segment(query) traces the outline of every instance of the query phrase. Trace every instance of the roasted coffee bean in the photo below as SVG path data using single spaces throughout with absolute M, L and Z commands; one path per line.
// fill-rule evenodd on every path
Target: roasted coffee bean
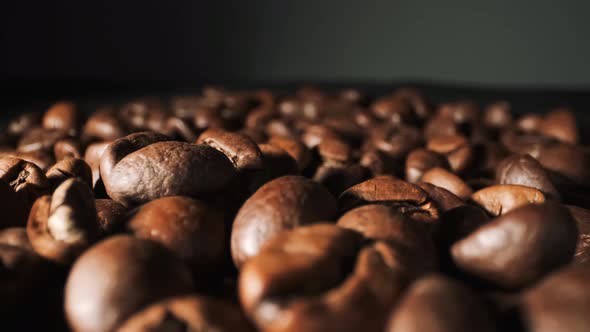
M 53 148 L 53 152 L 56 160 L 59 161 L 66 158 L 82 158 L 82 150 L 80 142 L 74 139 L 70 138 L 66 138 L 56 142 Z
M 532 203 L 537 204 L 545 202 L 545 197 L 542 192 L 534 188 L 518 185 L 502 184 L 504 185 L 493 185 L 480 190 L 472 194 L 471 199 L 492 215 L 497 216 L 508 212 L 519 207 Z
M 228 132 L 218 129 L 209 129 L 200 135 L 196 143 L 199 144 L 205 144 L 223 153 L 233 164 L 237 171 L 259 170 L 263 168 L 263 156 L 257 144 L 243 134 L 233 133 Z
M 156 330 L 167 331 L 228 331 L 245 332 L 254 331 L 254 329 L 239 308 L 231 304 L 212 298 L 194 295 L 177 297 L 158 302 L 153 304 L 130 317 L 117 331 L 120 332 L 147 332 Z
M 579 236 L 575 255 L 574 260 L 575 263 L 590 263 L 590 210 L 570 205 L 564 206 L 567 208 L 576 222 L 578 230 Z
M 419 182 L 427 171 L 433 168 L 437 168 L 450 169 L 450 165 L 445 157 L 435 152 L 421 148 L 419 148 L 409 153 L 406 159 L 405 170 L 405 175 L 408 182 L 414 183 Z
M 168 117 L 168 114 L 163 104 L 155 98 L 149 97 L 145 97 L 129 102 L 122 107 L 119 114 L 124 123 L 133 131 L 150 130 L 158 132 L 162 132 L 165 126 L 165 122 Z
M 410 151 L 421 146 L 423 144 L 422 135 L 419 129 L 414 127 L 402 126 L 403 127 L 385 125 L 377 128 L 371 132 L 371 143 L 375 148 L 389 156 L 396 159 L 405 158 Z
M 590 309 L 590 289 L 588 282 L 590 275 L 590 267 L 587 265 L 567 267 L 549 276 L 524 294 L 520 310 L 526 331 L 537 332 L 559 332 L 564 331 L 579 332 L 586 331 L 590 323 L 590 317 L 587 313 Z
M 517 128 L 522 131 L 528 133 L 532 133 L 540 131 L 543 124 L 543 117 L 538 114 L 529 114 L 524 115 L 519 118 L 516 124 Z
M 126 135 L 126 130 L 117 115 L 114 109 L 107 107 L 96 110 L 87 120 L 82 130 L 82 137 L 88 140 L 113 141 Z
M 428 140 L 427 144 L 427 148 L 440 154 L 445 155 L 453 171 L 458 174 L 461 174 L 468 169 L 474 157 L 473 155 L 473 151 L 466 138 L 461 135 L 455 135 L 451 136 L 436 136 Z
M 164 127 L 163 133 L 170 137 L 177 138 L 189 142 L 194 142 L 198 137 L 196 131 L 188 120 L 183 119 L 176 117 L 170 117 L 166 122 L 165 129 Z
M 53 165 L 45 174 L 49 183 L 50 188 L 53 190 L 66 180 L 70 178 L 78 178 L 92 188 L 92 172 L 90 167 L 83 159 L 66 158 Z
M 109 238 L 97 244 L 85 252 L 75 263 L 70 271 L 65 288 L 65 311 L 68 322 L 73 331 L 113 331 L 135 313 L 150 304 L 168 297 L 184 294 L 193 291 L 190 271 L 180 260 L 166 249 L 150 241 L 121 235 Z
M 81 115 L 75 103 L 68 101 L 62 101 L 54 104 L 45 112 L 42 123 L 44 128 L 51 129 L 57 129 L 75 133 L 79 127 L 81 119 Z
M 268 142 L 269 144 L 274 145 L 283 149 L 293 157 L 296 161 L 299 167 L 300 171 L 304 170 L 308 166 L 312 160 L 312 155 L 310 150 L 300 141 L 292 138 L 275 136 L 271 138 Z
M 0 180 L 9 185 L 10 189 L 16 195 L 5 194 L 6 198 L 14 203 L 11 209 L 15 215 L 12 216 L 12 221 L 8 222 L 6 226 L 24 226 L 28 215 L 29 209 L 37 198 L 46 193 L 49 189 L 49 184 L 47 178 L 37 166 L 21 159 L 6 157 L 0 159 Z
M 392 314 L 386 331 L 393 332 L 401 331 L 442 332 L 471 331 L 497 331 L 491 312 L 486 307 L 483 300 L 472 290 L 458 282 L 442 276 L 434 275 L 419 280 L 413 284 Z
M 14 246 L 34 252 L 34 250 L 27 235 L 26 228 L 24 227 L 13 227 L 9 228 L 5 228 L 0 231 L 0 244 L 5 245 L 9 245 Z
M 310 150 L 317 146 L 325 139 L 340 139 L 339 135 L 333 130 L 324 125 L 319 125 L 311 125 L 307 126 L 301 136 L 302 141 Z
M 427 193 L 418 186 L 395 178 L 390 176 L 379 176 L 358 184 L 348 189 L 341 194 L 338 199 L 338 204 L 340 212 L 345 212 L 355 207 L 368 204 L 375 203 L 393 206 L 401 212 L 415 219 L 428 222 L 435 221 L 438 217 L 438 210 Z
M 360 165 L 354 164 L 345 165 L 333 162 L 325 162 L 317 168 L 313 178 L 313 180 L 323 185 L 335 196 L 337 196 L 347 189 L 365 180 L 368 176 L 368 171 Z
M 114 200 L 126 206 L 137 205 L 158 198 L 167 196 L 182 195 L 194 197 L 223 189 L 235 175 L 235 170 L 229 159 L 222 153 L 217 150 L 206 145 L 198 145 L 187 143 L 166 141 L 164 136 L 153 133 L 141 132 L 117 140 L 107 147 L 101 158 L 100 174 L 108 194 Z
M 278 233 L 302 225 L 320 221 L 330 220 L 336 216 L 336 202 L 333 196 L 322 186 L 313 181 L 300 176 L 283 176 L 267 183 L 259 189 L 243 204 L 234 221 L 231 236 L 231 250 L 234 263 L 238 268 L 249 258 L 256 255 L 264 244 Z
M 546 136 L 556 138 L 556 139 L 565 143 L 575 144 L 579 143 L 579 132 L 576 123 L 575 117 L 571 111 L 567 109 L 558 109 L 546 114 L 539 129 L 540 133 Z
M 388 206 L 371 204 L 359 207 L 351 210 L 339 218 L 337 225 L 344 228 L 354 230 L 360 233 L 366 238 L 374 240 L 379 240 L 388 242 L 398 250 L 402 251 L 406 254 L 400 256 L 401 259 L 410 259 L 411 261 L 402 262 L 408 267 L 414 277 L 434 270 L 436 266 L 436 262 L 434 246 L 428 229 L 425 224 L 410 219 L 392 207 Z
M 574 255 L 578 236 L 576 223 L 566 208 L 553 203 L 525 205 L 490 221 L 465 238 L 455 243 L 451 248 L 452 257 L 457 266 L 468 273 L 502 287 L 513 288 L 528 286 L 550 272 L 570 262 Z
M 139 207 L 127 224 L 127 229 L 137 237 L 157 242 L 170 250 L 192 267 L 201 275 L 214 272 L 221 265 L 224 252 L 224 244 L 225 233 L 222 215 L 208 207 L 203 203 L 187 197 L 173 196 L 154 200 Z
M 96 208 L 92 191 L 88 185 L 80 180 L 71 178 L 59 185 L 51 196 L 42 196 L 35 203 L 31 209 L 27 226 L 27 234 L 35 251 L 40 255 L 59 264 L 68 264 L 74 261 L 83 251 L 97 240 L 99 235 L 99 227 L 96 215 Z
M 550 179 L 549 176 L 539 162 L 527 155 L 514 155 L 505 159 L 497 166 L 496 173 L 496 181 L 500 184 L 505 184 L 520 185 L 538 189 L 544 193 L 549 198 L 556 200 L 560 200 L 560 195 Z
M 387 314 L 409 280 L 404 267 L 395 258 L 396 252 L 384 242 L 378 242 L 361 247 L 362 237 L 358 233 L 328 224 L 318 224 L 296 228 L 290 231 L 280 233 L 265 245 L 259 254 L 246 262 L 239 276 L 239 293 L 242 306 L 254 321 L 258 328 L 264 331 L 356 331 L 360 330 L 377 331 L 383 329 Z
M 21 153 L 29 153 L 41 151 L 51 153 L 53 153 L 54 146 L 58 141 L 71 137 L 67 131 L 61 129 L 33 128 L 23 133 L 18 143 L 17 151 Z
M 557 144 L 545 144 L 540 148 L 536 158 L 543 167 L 550 172 L 554 184 L 557 185 L 564 182 L 568 185 L 575 184 L 587 186 L 590 185 L 590 155 L 581 147 L 577 145 L 563 144 L 555 143 Z
M 423 174 L 422 179 L 423 182 L 426 182 L 448 190 L 454 194 L 458 197 L 463 200 L 467 200 L 472 194 L 472 190 L 469 185 L 456 175 L 442 168 L 437 167 L 429 170 Z
M 49 152 L 41 151 L 22 152 L 16 151 L 4 151 L 0 153 L 0 158 L 7 157 L 21 159 L 25 161 L 29 162 L 35 165 L 44 171 L 46 170 L 55 163 L 55 159 L 53 157 Z

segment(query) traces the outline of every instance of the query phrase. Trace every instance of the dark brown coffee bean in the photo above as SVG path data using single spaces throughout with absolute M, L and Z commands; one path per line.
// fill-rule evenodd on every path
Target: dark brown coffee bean
M 520 185 L 535 188 L 541 191 L 549 198 L 556 200 L 560 200 L 560 195 L 548 176 L 546 172 L 538 161 L 528 155 L 514 155 L 505 159 L 497 166 L 496 173 L 496 182 L 500 184 L 507 184 Z
M 245 332 L 254 331 L 254 329 L 238 307 L 218 299 L 194 295 L 178 297 L 155 303 L 140 311 L 129 318 L 117 331 L 120 332 L 147 332 L 156 330 L 163 331 L 228 331 Z
M 208 104 L 205 99 L 199 96 L 188 95 L 190 96 L 174 96 L 171 100 L 171 108 L 172 112 L 175 116 L 179 118 L 188 120 L 193 118 L 198 109 Z
M 390 176 L 379 176 L 360 183 L 348 189 L 342 193 L 338 199 L 338 205 L 341 212 L 345 212 L 355 207 L 368 204 L 375 203 L 393 206 L 403 213 L 414 219 L 430 222 L 438 219 L 438 211 L 431 200 L 428 194 L 418 186 L 395 178 Z
M 98 110 L 91 115 L 86 122 L 82 130 L 82 137 L 89 140 L 112 141 L 124 136 L 128 133 L 123 126 L 122 121 L 118 118 L 114 109 L 107 107 Z
M 168 196 L 181 195 L 194 197 L 223 189 L 235 175 L 234 167 L 224 154 L 206 145 L 197 145 L 188 143 L 164 141 L 165 137 L 159 135 L 144 132 L 130 135 L 115 141 L 107 147 L 101 158 L 100 171 L 107 192 L 112 199 L 126 206 L 137 205 L 158 198 Z
M 169 117 L 165 124 L 165 128 L 163 129 L 163 133 L 168 136 L 174 138 L 178 138 L 187 142 L 194 142 L 198 137 L 196 130 L 194 129 L 192 125 L 188 120 L 182 119 L 178 117 Z
M 536 158 L 545 169 L 552 173 L 552 181 L 555 177 L 554 174 L 568 182 L 567 184 L 590 185 L 590 155 L 578 145 L 562 144 L 547 144 L 541 147 Z M 553 184 L 559 185 L 554 179 Z
M 223 153 L 233 164 L 238 172 L 252 170 L 259 170 L 263 168 L 263 162 L 264 164 L 262 153 L 256 143 L 255 143 L 243 134 L 236 133 L 232 133 L 218 129 L 209 129 L 200 135 L 196 143 L 199 144 L 205 144 Z
M 216 108 L 208 107 L 202 107 L 196 111 L 193 120 L 193 124 L 197 131 L 203 131 L 210 128 L 217 128 L 226 129 L 230 127 L 228 121 L 224 120 L 217 111 Z
M 440 332 L 477 331 L 497 331 L 492 315 L 485 306 L 483 300 L 472 290 L 457 282 L 442 276 L 434 275 L 415 282 L 393 312 L 386 331 L 391 332 L 403 331 Z
M 337 225 L 344 228 L 354 230 L 360 233 L 366 238 L 374 240 L 379 240 L 388 242 L 398 250 L 405 251 L 406 254 L 399 258 L 408 258 L 412 261 L 403 262 L 410 272 L 412 276 L 418 276 L 427 272 L 433 271 L 436 265 L 434 246 L 427 228 L 424 224 L 410 219 L 392 207 L 372 204 L 359 207 L 349 211 L 338 219 Z
M 522 305 L 520 309 L 526 330 L 533 332 L 565 331 L 580 332 L 587 330 L 590 323 L 590 318 L 587 313 L 590 309 L 590 288 L 587 283 L 590 276 L 590 267 L 585 265 L 567 267 L 551 275 L 531 289 L 523 296 Z
M 488 105 L 484 111 L 483 120 L 485 125 L 490 128 L 496 129 L 500 129 L 508 127 L 512 122 L 512 118 L 511 107 L 510 103 L 504 101 L 495 102 Z
M 385 243 L 379 242 L 360 248 L 362 238 L 358 233 L 327 224 L 319 224 L 296 228 L 290 231 L 280 233 L 267 244 L 260 253 L 245 264 L 239 276 L 239 290 L 242 306 L 260 330 L 285 331 L 333 331 L 383 330 L 387 313 L 398 298 L 408 281 L 404 269 L 395 259 L 395 252 Z
M 72 138 L 67 138 L 56 142 L 53 148 L 53 152 L 56 160 L 59 161 L 66 158 L 82 158 L 82 148 L 80 142 Z
M 14 212 L 19 212 L 13 221 L 7 225 L 20 226 L 24 226 L 27 218 L 29 209 L 37 198 L 46 193 L 49 189 L 49 184 L 47 179 L 43 172 L 35 165 L 21 159 L 6 157 L 0 159 L 0 180 L 6 183 L 15 194 L 15 198 Z
M 158 100 L 156 98 L 146 97 L 129 102 L 122 107 L 119 114 L 121 118 L 132 131 L 151 130 L 157 132 L 163 132 L 168 115 L 163 104 Z
M 424 127 L 424 136 L 427 141 L 435 137 L 440 136 L 454 136 L 460 134 L 459 128 L 455 123 L 452 118 L 447 117 L 436 114 L 427 121 Z
M 55 163 L 55 160 L 51 154 L 47 152 L 43 151 L 20 152 L 16 151 L 4 151 L 0 153 L 0 158 L 7 157 L 19 159 L 29 162 L 35 165 L 44 171 L 46 170 Z
M 127 229 L 137 237 L 157 242 L 170 250 L 192 267 L 200 274 L 210 274 L 221 265 L 224 252 L 224 243 L 225 233 L 222 215 L 211 209 L 201 202 L 187 197 L 173 196 L 154 200 L 139 207 L 127 224 Z
M 454 194 L 449 191 L 445 188 L 439 187 L 430 183 L 420 182 L 416 184 L 427 193 L 432 201 L 433 201 L 440 212 L 444 212 L 459 206 L 464 206 L 466 203 Z
M 411 106 L 405 98 L 402 98 L 394 96 L 388 96 L 380 98 L 373 103 L 371 107 L 373 114 L 380 119 L 387 121 L 395 125 L 404 125 L 413 124 L 417 121 L 416 116 Z
M 566 143 L 575 144 L 579 143 L 579 132 L 574 114 L 569 109 L 558 109 L 546 114 L 538 131 L 543 135 L 555 138 L 560 141 Z
M 427 147 L 429 150 L 434 151 L 445 156 L 449 162 L 452 170 L 457 174 L 461 174 L 467 170 L 471 163 L 473 158 L 473 151 L 466 138 L 460 135 L 455 135 L 453 136 L 436 136 L 428 140 Z
M 73 331 L 83 331 L 106 332 L 114 330 L 133 314 L 150 304 L 168 297 L 185 294 L 193 290 L 190 271 L 181 261 L 166 249 L 150 241 L 134 238 L 130 236 L 114 236 L 97 244 L 85 252 L 74 264 L 69 274 L 65 289 L 65 311 L 68 322 Z
M 311 125 L 307 126 L 301 136 L 302 141 L 310 150 L 317 146 L 325 139 L 338 139 L 340 138 L 336 132 L 324 125 L 314 124 L 316 125 Z
M 336 216 L 336 202 L 332 195 L 322 186 L 311 180 L 298 176 L 283 176 L 267 183 L 255 192 L 243 205 L 234 220 L 231 237 L 231 252 L 235 264 L 238 268 L 249 258 L 257 254 L 262 246 L 279 232 L 314 222 L 329 220 Z
M 519 207 L 529 204 L 540 204 L 546 201 L 543 192 L 533 188 L 519 185 L 513 185 L 505 184 L 503 185 L 493 185 L 480 190 L 472 194 L 471 199 L 493 216 L 501 215 Z
M 78 130 L 81 120 L 81 115 L 75 103 L 68 101 L 63 101 L 53 104 L 45 113 L 43 119 L 43 127 L 49 129 L 58 129 L 74 133 Z
M 96 218 L 96 209 L 93 194 L 90 188 L 86 183 L 74 178 L 70 178 L 62 183 L 55 191 L 52 196 L 42 196 L 35 203 L 31 209 L 27 226 L 27 234 L 35 251 L 40 255 L 59 264 L 70 264 L 88 247 L 98 239 L 99 233 L 99 227 Z
M 95 202 L 97 214 L 97 220 L 99 227 L 100 235 L 102 236 L 109 235 L 120 229 L 122 224 L 125 220 L 127 209 L 122 205 L 110 199 L 96 199 Z
M 92 172 L 90 166 L 85 161 L 81 159 L 68 158 L 60 161 L 52 166 L 45 174 L 48 180 L 50 188 L 53 190 L 66 180 L 70 178 L 78 178 L 92 188 Z
M 463 200 L 467 200 L 472 194 L 472 190 L 469 185 L 456 175 L 442 168 L 437 167 L 429 170 L 422 176 L 422 181 L 429 183 L 448 190 L 454 194 L 458 197 Z
M 415 183 L 420 181 L 425 172 L 433 168 L 438 167 L 446 169 L 450 169 L 450 165 L 445 157 L 435 152 L 421 148 L 414 150 L 408 154 L 405 166 L 405 174 L 407 182 Z
M 351 161 L 352 157 L 352 150 L 351 146 L 344 141 L 340 139 L 330 138 L 324 138 L 321 143 L 317 144 L 319 156 L 325 161 L 340 163 L 347 163 Z
M 575 252 L 574 261 L 576 263 L 590 263 L 590 210 L 570 205 L 564 206 L 567 208 L 576 222 L 578 230 L 579 236 L 577 243 L 576 254 Z
M 28 153 L 40 151 L 51 153 L 53 153 L 54 145 L 59 141 L 70 137 L 67 131 L 60 129 L 34 128 L 24 132 L 20 139 L 17 147 L 17 151 L 23 153 Z
M 553 270 L 570 262 L 574 255 L 578 237 L 578 233 L 575 222 L 568 211 L 563 207 L 553 203 L 525 205 L 490 221 L 465 238 L 457 242 L 452 246 L 451 250 L 454 261 L 461 269 L 482 279 L 502 287 L 515 288 L 529 285 Z
M 34 252 L 34 250 L 28 238 L 27 233 L 25 227 L 12 227 L 8 228 L 0 230 L 0 244 L 5 245 L 9 245 L 14 246 Z
M 299 167 L 300 171 L 304 170 L 310 163 L 312 160 L 312 155 L 310 150 L 300 141 L 296 139 L 292 138 L 275 136 L 271 138 L 268 142 L 268 144 L 274 145 L 283 149 L 288 153 L 296 160 Z

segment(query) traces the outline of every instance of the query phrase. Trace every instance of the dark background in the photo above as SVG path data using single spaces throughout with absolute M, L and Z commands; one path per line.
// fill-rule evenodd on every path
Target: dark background
M 14 1 L 0 5 L 0 76 L 3 86 L 1 95 L 4 104 L 61 98 L 196 90 L 203 83 L 233 83 L 239 85 L 270 85 L 287 82 L 345 82 L 362 86 L 371 83 L 389 87 L 401 82 L 425 83 L 434 95 L 451 98 L 466 95 L 485 100 L 500 97 L 517 98 L 524 106 L 529 98 L 541 98 L 534 107 L 546 107 L 556 104 L 571 104 L 582 109 L 590 105 L 586 91 L 590 86 L 590 1 L 468 1 L 407 0 L 377 1 L 110 1 L 97 2 L 60 0 L 56 1 Z

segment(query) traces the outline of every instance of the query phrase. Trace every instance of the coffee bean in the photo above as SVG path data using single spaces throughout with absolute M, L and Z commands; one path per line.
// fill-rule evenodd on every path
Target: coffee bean
M 585 331 L 590 323 L 590 318 L 587 314 L 590 309 L 590 289 L 587 282 L 590 275 L 590 268 L 586 265 L 567 267 L 551 275 L 524 294 L 520 309 L 526 330 L 535 332 L 554 331 L 567 331 L 578 332 Z
M 49 183 L 50 188 L 55 189 L 66 180 L 70 178 L 78 178 L 92 188 L 92 172 L 90 167 L 83 159 L 67 158 L 60 161 L 52 166 L 45 174 Z
M 433 275 L 419 280 L 413 284 L 392 314 L 386 330 L 391 332 L 400 331 L 438 331 L 442 332 L 461 331 L 497 331 L 492 315 L 486 307 L 483 300 L 474 291 L 455 281 L 439 275 Z
M 576 263 L 586 263 L 590 262 L 590 210 L 570 205 L 565 205 L 576 222 L 579 234 L 574 261 Z
M 300 141 L 292 138 L 275 136 L 271 138 L 268 142 L 269 144 L 274 145 L 283 149 L 290 155 L 295 159 L 301 172 L 303 170 L 310 164 L 312 157 L 311 151 Z
M 545 115 L 545 116 L 538 131 L 543 135 L 556 138 L 556 139 L 565 143 L 575 144 L 579 143 L 579 132 L 576 123 L 575 117 L 571 111 L 567 109 L 557 109 Z
M 461 135 L 454 135 L 452 136 L 436 136 L 428 140 L 427 145 L 428 149 L 443 155 L 445 155 L 454 173 L 460 174 L 466 171 L 470 165 L 474 156 L 472 149 L 465 137 Z
M 437 167 L 445 169 L 450 169 L 450 165 L 445 157 L 433 151 L 420 148 L 409 153 L 406 159 L 405 171 L 406 181 L 413 183 L 419 182 L 424 174 L 429 170 Z
M 80 142 L 74 139 L 70 138 L 66 138 L 56 142 L 53 148 L 53 152 L 56 160 L 59 161 L 66 158 L 82 158 L 82 148 Z
M 97 220 L 99 227 L 100 236 L 102 237 L 106 235 L 109 235 L 117 231 L 121 226 L 125 220 L 127 209 L 122 205 L 110 199 L 96 199 L 95 203 L 97 214 Z
M 435 204 L 437 208 L 440 212 L 444 212 L 459 206 L 464 206 L 466 203 L 458 197 L 446 189 L 429 183 L 424 182 L 420 182 L 416 184 L 428 194 L 430 198 Z
M 494 219 L 479 228 L 469 236 L 457 242 L 450 248 L 454 261 L 461 269 L 482 279 L 502 287 L 513 288 L 528 286 L 546 274 L 570 262 L 573 257 L 578 237 L 578 233 L 575 222 L 568 211 L 563 207 L 553 203 L 531 204 L 523 206 Z
M 534 188 L 518 185 L 505 184 L 501 185 L 493 185 L 480 190 L 472 194 L 471 199 L 492 215 L 496 216 L 504 214 L 519 207 L 533 203 L 538 204 L 545 202 L 545 195 L 540 191 Z
M 193 287 L 189 270 L 182 262 L 166 249 L 150 241 L 121 235 L 112 237 L 97 244 L 85 252 L 74 264 L 69 274 L 65 289 L 65 311 L 68 322 L 73 331 L 113 331 L 136 312 L 150 304 L 168 297 L 192 291 Z
M 137 205 L 161 197 L 177 195 L 184 195 L 193 197 L 220 190 L 226 186 L 235 174 L 235 170 L 229 159 L 222 153 L 217 150 L 206 145 L 199 145 L 179 142 L 163 141 L 165 138 L 156 134 L 142 133 L 136 133 L 117 140 L 107 147 L 101 158 L 100 171 L 107 192 L 112 199 L 126 206 Z
M 463 200 L 467 200 L 472 194 L 472 190 L 469 185 L 456 175 L 442 168 L 437 167 L 429 170 L 422 176 L 422 181 L 429 183 L 448 190 L 454 194 L 458 197 Z
M 127 224 L 127 229 L 137 237 L 157 242 L 167 248 L 194 268 L 196 272 L 202 275 L 213 273 L 221 265 L 224 252 L 224 226 L 222 215 L 211 209 L 201 202 L 187 197 L 173 196 L 153 200 L 139 207 Z
M 258 147 L 257 144 L 244 135 L 232 133 L 217 129 L 209 129 L 200 135 L 196 143 L 199 144 L 205 144 L 225 154 L 235 167 L 237 171 L 258 170 L 263 168 L 263 158 L 262 153 Z
M 97 240 L 99 235 L 99 227 L 96 217 L 96 208 L 92 191 L 88 185 L 80 180 L 71 178 L 59 185 L 51 196 L 42 196 L 35 203 L 31 209 L 27 226 L 27 234 L 35 251 L 42 256 L 57 263 L 67 265 L 74 261 L 83 251 Z
M 27 235 L 26 228 L 22 227 L 9 227 L 11 228 L 6 228 L 0 231 L 0 244 L 13 246 L 28 250 L 34 253 L 34 250 Z
M 82 130 L 82 135 L 85 139 L 90 140 L 97 139 L 103 141 L 110 141 L 115 140 L 124 136 L 127 134 L 127 130 L 123 126 L 114 109 L 107 107 L 99 109 L 92 114 L 85 123 L 85 124 Z
M 78 129 L 80 124 L 81 116 L 76 104 L 70 101 L 63 101 L 54 104 L 45 112 L 42 123 L 44 128 L 51 129 L 59 129 L 68 132 L 76 132 Z
M 336 215 L 336 202 L 332 195 L 322 186 L 310 180 L 300 176 L 284 176 L 268 182 L 259 189 L 243 204 L 234 221 L 231 236 L 231 250 L 234 263 L 238 268 L 249 258 L 256 255 L 264 244 L 278 233 L 305 224 L 321 221 L 331 220 Z
M 335 330 L 339 331 L 382 330 L 385 323 L 386 316 L 408 281 L 405 268 L 396 262 L 394 250 L 386 243 L 378 242 L 360 248 L 362 238 L 358 233 L 327 224 L 318 224 L 296 228 L 287 232 L 280 233 L 266 244 L 259 254 L 246 262 L 239 276 L 239 292 L 242 306 L 260 330 L 287 331 L 318 331 Z
M 560 200 L 560 195 L 544 169 L 538 161 L 527 155 L 514 155 L 505 159 L 497 166 L 496 173 L 496 181 L 500 184 L 505 184 L 520 185 L 537 189 L 541 191 L 549 198 L 556 200 Z
M 510 103 L 504 101 L 495 102 L 488 105 L 484 111 L 483 120 L 486 126 L 495 129 L 500 129 L 508 127 L 512 122 L 512 118 L 511 107 Z

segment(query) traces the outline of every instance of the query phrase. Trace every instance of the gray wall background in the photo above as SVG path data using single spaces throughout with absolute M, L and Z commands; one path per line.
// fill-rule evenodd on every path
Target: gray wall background
M 36 4 L 17 2 L 5 5 L 0 16 L 0 77 L 12 79 L 189 80 L 262 80 L 266 81 L 297 80 L 350 80 L 363 81 L 420 80 L 516 86 L 551 86 L 590 87 L 590 1 L 470 1 L 466 0 L 318 1 L 267 1 L 225 2 L 173 1 L 148 3 L 143 1 L 90 4 L 77 1 L 49 1 Z

